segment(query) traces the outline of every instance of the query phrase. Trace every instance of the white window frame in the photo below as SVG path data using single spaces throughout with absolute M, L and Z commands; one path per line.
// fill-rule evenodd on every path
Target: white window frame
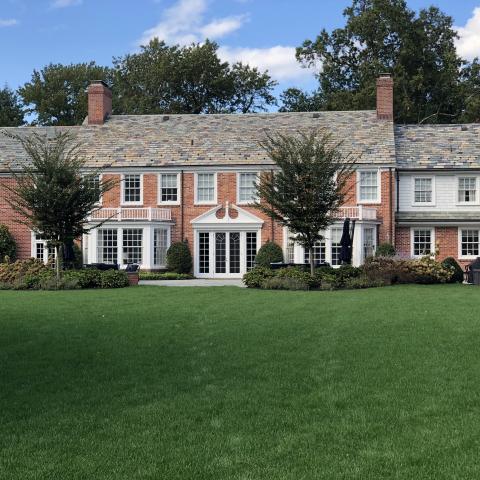
M 372 205 L 381 203 L 381 173 L 380 169 L 366 169 L 362 168 L 362 169 L 357 170 L 356 176 L 357 194 L 357 204 L 368 204 Z M 367 200 L 361 200 L 361 173 L 366 173 L 368 172 L 377 174 L 377 195 L 375 199 Z
M 458 240 L 458 259 L 462 259 L 469 260 L 475 259 L 479 256 L 475 255 L 462 255 L 462 231 L 465 230 L 475 230 L 479 232 L 479 254 L 480 252 L 480 228 L 479 228 L 475 226 L 460 226 L 462 227 L 458 227 L 458 232 L 457 236 Z
M 456 175 L 456 204 L 460 206 L 464 206 L 479 205 L 480 201 L 479 182 L 478 176 L 465 174 L 466 175 Z M 475 179 L 475 201 L 471 202 L 459 201 L 459 195 L 460 190 L 459 187 L 460 179 L 464 178 L 471 178 Z
M 152 247 L 151 262 L 153 266 L 153 268 L 157 269 L 160 268 L 165 268 L 166 266 L 166 257 L 165 260 L 165 264 L 163 264 L 155 263 L 155 235 L 157 230 L 162 230 L 166 232 L 166 252 L 167 252 L 171 244 L 171 229 L 169 228 L 158 226 L 154 226 L 152 229 Z
M 144 181 L 144 175 L 139 173 L 127 173 L 121 175 L 121 197 L 120 202 L 121 206 L 143 205 L 143 198 L 144 184 L 143 179 Z M 132 202 L 128 202 L 124 200 L 125 188 L 125 177 L 128 175 L 139 175 L 140 177 L 140 201 Z
M 204 172 L 195 172 L 194 177 L 194 205 L 216 205 L 217 203 L 218 192 L 217 181 L 218 179 L 217 172 L 212 172 L 206 171 Z M 214 199 L 211 201 L 198 201 L 198 174 L 209 174 L 213 175 L 214 179 Z
M 157 194 L 157 201 L 158 205 L 180 205 L 181 203 L 180 199 L 182 194 L 181 191 L 181 175 L 179 172 L 175 172 L 163 172 L 158 174 L 157 181 L 158 185 Z M 177 175 L 177 201 L 162 201 L 162 175 Z
M 430 251 L 431 251 L 430 256 L 433 257 L 435 256 L 436 243 L 435 242 L 435 228 L 427 226 L 417 226 L 411 227 L 410 236 L 410 252 L 412 258 L 421 258 L 426 255 L 414 255 L 414 239 L 415 235 L 414 234 L 415 230 L 429 230 L 431 238 Z
M 426 207 L 435 206 L 436 202 L 436 185 L 435 176 L 431 175 L 422 175 L 418 176 L 412 176 L 412 206 Z M 431 192 L 431 202 L 415 202 L 415 184 L 416 180 L 420 180 L 421 179 L 427 179 L 431 180 L 432 191 Z M 458 189 L 457 191 L 457 197 L 458 195 Z
M 255 196 L 252 200 L 248 201 L 241 201 L 240 198 L 240 180 L 241 176 L 246 174 L 249 175 L 255 175 L 256 177 L 256 182 L 260 181 L 259 180 L 259 176 L 258 172 L 254 171 L 246 171 L 242 172 L 237 172 L 236 181 L 237 189 L 236 187 L 236 192 L 237 204 L 240 205 L 250 205 L 254 204 L 257 199 L 258 201 L 258 196 Z

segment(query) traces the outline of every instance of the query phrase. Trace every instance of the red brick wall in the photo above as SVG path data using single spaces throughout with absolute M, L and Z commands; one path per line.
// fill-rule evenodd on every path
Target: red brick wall
M 8 191 L 4 188 L 6 185 L 13 186 L 13 179 L 5 177 L 0 177 L 0 223 L 4 224 L 8 227 L 14 238 L 17 244 L 17 258 L 27 258 L 31 256 L 31 234 L 29 229 L 25 226 L 15 221 L 18 217 L 7 203 L 7 199 L 10 195 Z
M 396 197 L 394 175 L 394 171 L 383 171 L 381 174 L 381 204 L 362 204 L 363 206 L 377 209 L 377 217 L 381 222 L 379 229 L 379 243 L 395 243 L 395 236 L 394 219 L 395 209 L 394 204 Z M 345 203 L 345 206 L 357 206 L 357 195 L 358 185 L 356 172 L 348 180 L 346 186 L 347 191 Z M 393 203 L 391 206 L 391 200 Z

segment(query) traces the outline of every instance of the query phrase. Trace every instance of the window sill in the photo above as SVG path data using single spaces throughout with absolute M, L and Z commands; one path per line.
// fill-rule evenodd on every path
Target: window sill
M 158 202 L 157 205 L 158 207 L 175 206 L 179 206 L 182 204 L 179 202 Z
M 143 202 L 130 202 L 126 203 L 122 203 L 121 202 L 120 207 L 143 207 Z
M 414 207 L 434 207 L 437 205 L 434 203 L 430 203 L 424 202 L 426 203 L 412 203 L 411 206 Z

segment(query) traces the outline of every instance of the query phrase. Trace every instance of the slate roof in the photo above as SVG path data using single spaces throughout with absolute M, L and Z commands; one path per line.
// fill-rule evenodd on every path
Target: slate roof
M 343 148 L 359 157 L 359 163 L 394 166 L 395 162 L 393 123 L 376 119 L 376 111 L 348 111 L 344 112 L 248 114 L 242 115 L 160 115 L 112 116 L 103 126 L 53 127 L 34 127 L 38 133 L 52 135 L 57 130 L 67 130 L 75 132 L 81 142 L 85 144 L 85 155 L 90 166 L 133 167 L 255 165 L 272 164 L 257 143 L 264 138 L 266 131 L 290 133 L 309 128 L 326 129 L 331 132 L 333 141 L 344 141 Z M 23 151 L 18 143 L 4 135 L 0 135 L 0 171 L 19 166 L 25 159 Z M 28 134 L 33 127 L 9 129 L 21 134 Z
M 480 124 L 468 124 L 466 125 L 453 125 L 395 126 L 395 142 L 398 168 L 413 169 L 427 169 L 480 168 Z

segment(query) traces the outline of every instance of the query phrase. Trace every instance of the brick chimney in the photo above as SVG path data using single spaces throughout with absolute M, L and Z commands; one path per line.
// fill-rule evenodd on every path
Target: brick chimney
M 393 79 L 390 74 L 381 74 L 377 81 L 377 118 L 381 120 L 386 120 L 393 121 L 393 95 L 394 83 Z
M 102 81 L 92 81 L 88 88 L 88 125 L 103 125 L 105 121 L 112 113 L 112 93 L 108 86 Z

